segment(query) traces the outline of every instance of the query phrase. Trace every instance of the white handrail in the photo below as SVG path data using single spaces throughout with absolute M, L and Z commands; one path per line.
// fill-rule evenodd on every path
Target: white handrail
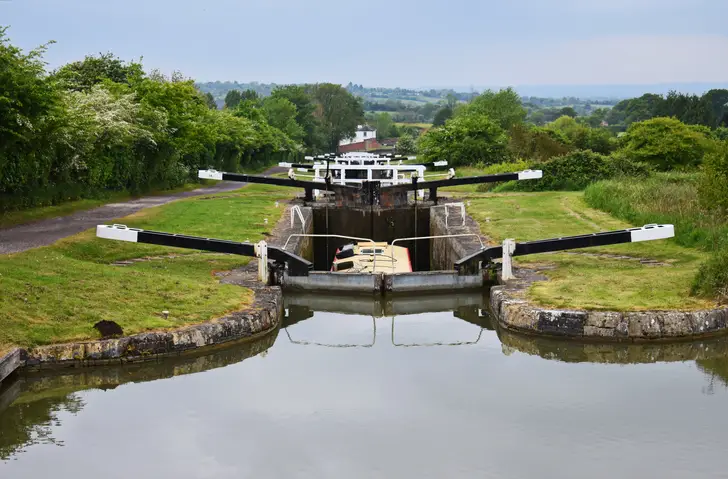
M 347 239 L 359 241 L 368 241 L 374 244 L 375 242 L 374 240 L 367 238 L 363 238 L 331 234 L 291 234 L 288 238 L 283 247 L 284 251 L 292 237 L 329 237 L 334 238 Z M 372 266 L 372 273 L 376 272 L 376 259 L 377 255 L 375 253 Z
M 393 248 L 396 242 L 403 241 L 412 241 L 426 239 L 436 239 L 447 238 L 462 237 L 475 236 L 481 244 L 481 249 L 485 248 L 481 238 L 478 234 L 471 233 L 469 234 L 465 234 L 443 235 L 425 236 L 421 237 L 398 238 L 392 241 L 391 245 Z M 392 265 L 394 262 L 392 260 Z M 392 267 L 394 268 L 394 264 Z
M 431 208 L 445 207 L 445 217 L 446 229 L 449 225 L 448 224 L 449 212 L 448 207 L 452 206 L 453 207 L 460 207 L 461 214 L 462 224 L 461 226 L 465 224 L 465 216 L 466 214 L 465 205 L 463 202 L 453 203 L 435 205 Z
M 464 237 L 473 236 L 477 238 L 481 245 L 481 248 L 485 248 L 485 246 L 482 241 L 482 240 L 478 234 L 470 233 L 468 234 L 462 234 L 444 235 L 424 236 L 420 237 L 398 238 L 393 241 L 391 244 L 393 247 L 395 243 L 401 241 L 410 241 L 426 239 L 440 239 L 445 238 Z
M 297 213 L 298 216 L 302 225 L 302 230 L 305 231 L 305 220 L 302 213 L 301 209 L 299 205 L 294 205 L 291 209 L 291 228 L 295 227 L 294 226 L 295 218 L 294 213 Z

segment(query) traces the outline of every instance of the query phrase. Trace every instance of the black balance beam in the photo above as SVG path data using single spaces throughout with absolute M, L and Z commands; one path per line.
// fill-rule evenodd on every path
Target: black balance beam
M 108 239 L 139 243 L 143 243 L 182 248 L 255 257 L 255 247 L 253 243 L 224 240 L 184 235 L 130 228 L 123 225 L 97 225 L 97 237 Z M 278 247 L 268 246 L 267 253 L 269 258 L 280 265 L 288 265 L 290 276 L 306 276 L 313 267 L 312 263 L 292 253 Z
M 662 239 L 674 237 L 674 226 L 669 224 L 664 225 L 648 225 L 641 227 L 612 231 L 589 234 L 516 243 L 514 253 L 510 256 L 521 256 L 533 254 L 552 252 L 583 248 Z M 478 270 L 481 263 L 485 266 L 491 263 L 496 259 L 503 256 L 503 246 L 494 246 L 485 248 L 455 262 L 455 269 L 463 274 L 472 274 Z

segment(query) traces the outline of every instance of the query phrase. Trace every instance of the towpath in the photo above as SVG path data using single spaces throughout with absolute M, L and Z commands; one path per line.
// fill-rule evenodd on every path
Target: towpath
M 52 244 L 59 240 L 86 230 L 100 224 L 129 215 L 141 210 L 166 204 L 175 200 L 236 190 L 242 187 L 245 183 L 221 181 L 213 185 L 189 191 L 165 195 L 149 196 L 123 202 L 111 203 L 95 208 L 74 213 L 70 215 L 45 219 L 0 230 L 0 254 L 10 254 Z M 270 175 L 285 169 L 275 167 L 266 171 L 263 175 Z

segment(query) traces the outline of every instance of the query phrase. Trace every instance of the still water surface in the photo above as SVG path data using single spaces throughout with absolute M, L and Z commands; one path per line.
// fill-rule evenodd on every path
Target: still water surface
M 350 298 L 287 297 L 287 327 L 259 341 L 238 345 L 204 355 L 131 366 L 25 376 L 0 393 L 0 478 L 121 478 L 456 477 L 501 478 L 728 477 L 728 342 L 724 340 L 674 345 L 628 346 L 583 345 L 525 337 L 492 329 L 479 304 L 482 298 L 467 296 L 397 299 L 382 303 Z

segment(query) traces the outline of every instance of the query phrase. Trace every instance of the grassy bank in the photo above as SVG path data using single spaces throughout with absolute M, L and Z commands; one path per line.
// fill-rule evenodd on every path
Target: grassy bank
M 66 202 L 58 205 L 38 207 L 15 211 L 0 213 L 0 228 L 6 228 L 49 218 L 65 216 L 81 211 L 92 209 L 106 204 L 130 200 L 141 197 L 124 192 L 115 192 L 103 197 L 90 199 L 84 199 Z M 202 187 L 210 181 L 201 179 L 201 183 L 189 183 L 177 188 L 146 193 L 142 196 L 150 196 L 172 194 L 196 189 Z
M 23 347 L 99 337 L 92 325 L 103 319 L 116 321 L 129 334 L 202 322 L 248 305 L 253 297 L 251 292 L 236 286 L 220 285 L 214 272 L 228 270 L 246 264 L 249 258 L 98 239 L 91 230 L 58 242 L 52 246 L 0 257 L 0 351 L 13 345 Z M 275 200 L 287 198 L 290 193 L 283 189 L 260 185 L 251 185 L 235 192 L 183 200 L 139 212 L 115 221 L 135 227 L 242 241 L 261 239 L 275 224 L 284 209 L 275 207 Z M 112 265 L 115 261 L 143 259 L 124 266 Z M 161 315 L 164 310 L 171 312 L 167 319 Z
M 677 242 L 684 246 L 700 248 L 709 251 L 716 250 L 728 245 L 728 221 L 701 207 L 698 196 L 699 173 L 659 173 L 647 179 L 623 179 L 598 182 L 589 186 L 585 191 L 586 202 L 590 205 L 634 224 L 655 223 L 670 223 L 675 225 Z
M 569 253 L 545 254 L 515 258 L 518 265 L 542 268 L 551 281 L 535 283 L 526 294 L 533 300 L 542 306 L 564 308 L 586 308 L 598 310 L 629 310 L 700 309 L 714 306 L 714 301 L 694 297 L 690 295 L 691 283 L 701 263 L 709 256 L 701 251 L 681 246 L 674 240 L 669 240 L 582 249 Z M 587 206 L 582 192 L 544 192 L 536 193 L 469 194 L 467 199 L 472 203 L 468 210 L 481 226 L 482 232 L 498 242 L 508 238 L 524 241 L 626 228 L 634 225 Z M 644 265 L 639 259 L 653 260 L 661 265 Z M 649 221 L 637 221 L 638 225 L 659 221 L 651 217 Z

